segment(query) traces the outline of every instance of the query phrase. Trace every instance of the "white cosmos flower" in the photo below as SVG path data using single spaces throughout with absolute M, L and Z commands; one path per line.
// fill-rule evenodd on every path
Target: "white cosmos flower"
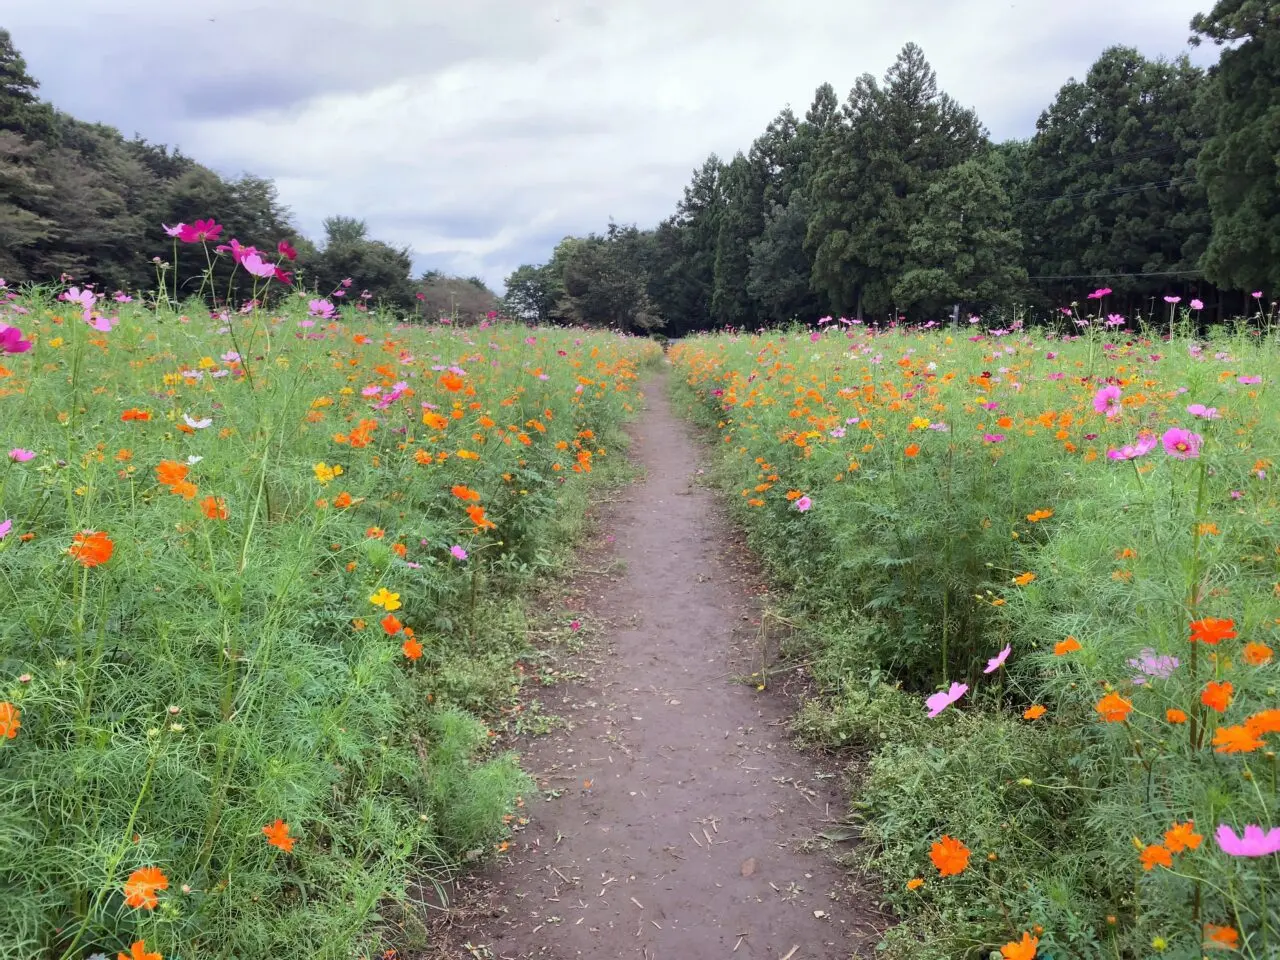
M 183 419 L 187 425 L 195 429 L 202 429 L 206 428 L 212 424 L 212 418 L 204 418 L 199 420 L 193 419 L 190 415 L 183 413 Z
M 193 466 L 197 464 L 203 460 L 203 456 L 197 455 L 189 455 L 187 459 L 187 464 Z

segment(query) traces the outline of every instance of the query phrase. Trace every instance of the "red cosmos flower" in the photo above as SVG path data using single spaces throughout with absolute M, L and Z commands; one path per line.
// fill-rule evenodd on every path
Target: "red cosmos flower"
M 198 220 L 193 225 L 183 225 L 178 235 L 178 239 L 185 243 L 196 243 L 215 240 L 221 235 L 223 228 L 212 219 Z
M 1194 621 L 1190 624 L 1191 636 L 1191 642 L 1199 642 L 1211 645 L 1217 645 L 1222 639 L 1231 639 L 1236 637 L 1235 625 L 1233 619 L 1223 619 L 1207 617 Z
M 297 256 L 297 251 L 287 240 L 281 240 L 278 244 L 278 253 L 291 262 L 296 260 Z

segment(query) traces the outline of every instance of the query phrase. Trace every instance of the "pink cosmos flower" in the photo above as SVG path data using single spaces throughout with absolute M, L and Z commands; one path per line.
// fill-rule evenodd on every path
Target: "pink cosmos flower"
M 258 254 L 256 247 L 243 245 L 238 239 L 232 238 L 229 244 L 220 244 L 215 247 L 215 251 L 220 253 L 230 251 L 234 262 L 238 264 L 242 263 L 245 257 L 251 254 Z
M 273 278 L 276 271 L 275 265 L 264 261 L 257 252 L 244 255 L 240 264 L 252 275 L 262 278 Z
M 1087 299 L 1099 299 L 1113 292 L 1110 288 L 1099 288 L 1088 295 Z
M 186 224 L 181 223 L 171 226 L 162 223 L 162 227 L 164 231 L 168 236 L 176 239 L 180 237 L 184 229 L 186 229 Z
M 1167 454 L 1177 459 L 1186 460 L 1198 457 L 1203 437 L 1191 431 L 1178 427 L 1172 427 L 1161 436 L 1161 441 Z
M 984 674 L 989 674 L 994 672 L 1000 668 L 1006 661 L 1011 651 L 1011 645 L 1007 645 L 994 657 L 989 659 L 987 664 L 984 670 Z
M 1108 451 L 1108 458 L 1114 460 L 1131 460 L 1145 455 L 1157 446 L 1157 440 L 1154 434 L 1142 433 L 1134 444 L 1126 445 L 1119 449 L 1112 449 Z
M 450 548 L 450 554 L 459 561 L 465 561 L 468 557 L 467 551 L 461 545 L 455 545 Z
M 1121 398 L 1122 392 L 1119 386 L 1112 384 L 1103 387 L 1097 391 L 1093 399 L 1093 406 L 1096 412 L 1105 414 L 1108 419 L 1112 419 L 1122 414 Z
M 313 299 L 309 301 L 309 311 L 310 315 L 328 319 L 333 317 L 335 309 L 334 303 L 326 299 Z
M 811 509 L 812 505 L 812 499 L 808 496 L 803 496 L 794 501 L 793 507 L 799 512 L 804 513 Z
M 1186 407 L 1187 412 L 1196 417 L 1209 420 L 1220 419 L 1219 411 L 1214 407 L 1207 407 L 1202 404 L 1197 403 L 1191 404 Z
M 1002 443 L 1006 437 L 1002 434 L 986 433 L 984 436 L 984 441 L 990 443 Z
M 9 451 L 8 455 L 11 461 L 16 462 L 27 462 L 33 459 L 36 455 L 35 451 L 22 448 L 14 448 Z
M 929 718 L 935 718 L 949 706 L 961 698 L 968 691 L 968 685 L 954 682 L 946 692 L 938 692 L 928 697 L 926 703 Z
M 1261 857 L 1280 852 L 1280 827 L 1272 828 L 1264 833 L 1263 828 L 1257 825 L 1245 825 L 1242 836 L 1237 836 L 1231 827 L 1225 823 L 1219 825 L 1216 834 L 1217 843 L 1226 854 L 1238 857 Z
M 133 298 L 122 291 L 117 291 L 113 297 L 114 301 L 118 303 L 127 303 L 132 302 Z
M 1202 301 L 1197 298 L 1193 298 L 1189 304 L 1190 308 L 1198 311 L 1203 309 L 1204 305 Z
M 181 229 L 178 234 L 178 239 L 184 243 L 196 243 L 217 240 L 224 228 L 211 218 L 206 220 L 198 220 L 192 225 L 179 225 Z
M 1253 298 L 1261 300 L 1262 296 L 1262 291 L 1253 291 L 1251 295 Z
M 1178 303 L 1182 300 L 1180 296 L 1164 296 L 1163 299 L 1166 303 L 1173 305 Z
M 110 318 L 86 312 L 85 321 L 90 327 L 100 332 L 110 332 L 117 323 L 119 322 L 117 318 Z
M 23 332 L 18 328 L 0 324 L 0 350 L 7 354 L 14 354 L 28 351 L 33 346 L 31 342 L 23 338 Z
M 11 530 L 13 525 L 12 519 L 7 519 L 0 523 L 0 540 L 4 539 Z
M 1243 385 L 1257 385 L 1262 383 L 1262 378 L 1259 374 L 1254 376 L 1238 376 L 1237 381 Z

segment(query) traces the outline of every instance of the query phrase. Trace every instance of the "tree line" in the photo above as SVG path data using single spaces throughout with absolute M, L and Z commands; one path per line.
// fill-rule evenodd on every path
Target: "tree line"
M 82 122 L 39 98 L 39 82 L 31 76 L 8 31 L 0 28 L 0 276 L 11 282 L 46 282 L 65 277 L 131 292 L 163 286 L 173 293 L 173 277 L 179 278 L 178 297 L 195 296 L 207 265 L 203 245 L 174 243 L 161 226 L 214 218 L 222 225 L 221 241 L 233 239 L 272 252 L 282 240 L 296 250 L 297 258 L 285 264 L 291 282 L 324 296 L 338 291 L 357 304 L 377 303 L 434 319 L 442 314 L 471 319 L 498 308 L 497 297 L 479 277 L 459 278 L 431 270 L 414 277 L 411 250 L 371 238 L 364 220 L 339 215 L 324 220 L 325 236 L 317 243 L 299 234 L 271 179 L 247 175 L 228 180 L 175 149 L 125 137 L 108 125 Z M 253 278 L 233 278 L 231 257 L 216 267 L 214 290 L 233 299 L 245 295 Z
M 1151 60 L 1123 45 L 1105 49 L 1083 80 L 1064 84 L 1027 139 L 994 143 L 976 115 L 939 89 L 936 76 L 918 45 L 907 44 L 881 80 L 864 74 L 841 102 L 831 84 L 820 85 L 802 119 L 785 107 L 749 147 L 726 161 L 712 154 L 694 173 L 673 213 L 650 230 L 610 223 L 605 233 L 563 239 L 546 264 L 520 266 L 507 280 L 506 308 L 529 321 L 589 323 L 676 336 L 708 326 L 750 328 L 791 320 L 811 323 L 825 316 L 932 319 L 954 312 L 1051 311 L 1105 285 L 1113 311 L 1165 308 L 1163 296 L 1199 297 L 1216 316 L 1248 311 L 1254 291 L 1280 289 L 1280 1 L 1220 0 L 1209 14 L 1193 18 L 1191 43 L 1210 41 L 1223 47 L 1218 64 L 1206 72 L 1183 57 Z

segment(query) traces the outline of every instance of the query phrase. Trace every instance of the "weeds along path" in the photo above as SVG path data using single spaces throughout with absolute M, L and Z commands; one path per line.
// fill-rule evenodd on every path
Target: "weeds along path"
M 843 812 L 834 777 L 823 775 L 785 739 L 786 703 L 731 678 L 747 674 L 758 628 L 755 577 L 713 494 L 695 484 L 699 446 L 669 407 L 665 375 L 647 383 L 648 410 L 633 427 L 632 456 L 644 469 L 644 479 L 626 488 L 595 519 L 601 545 L 587 550 L 584 567 L 613 568 L 613 574 L 585 574 L 568 589 L 589 622 L 606 621 L 604 647 L 593 652 L 590 681 L 552 691 L 545 709 L 569 718 L 570 726 L 524 745 L 523 765 L 538 779 L 541 798 L 531 804 L 532 824 L 514 838 L 505 863 L 482 879 L 490 901 L 472 912 L 461 957 L 680 960 L 721 957 L 802 960 L 870 955 L 873 904 L 860 902 L 845 873 L 820 847 Z

